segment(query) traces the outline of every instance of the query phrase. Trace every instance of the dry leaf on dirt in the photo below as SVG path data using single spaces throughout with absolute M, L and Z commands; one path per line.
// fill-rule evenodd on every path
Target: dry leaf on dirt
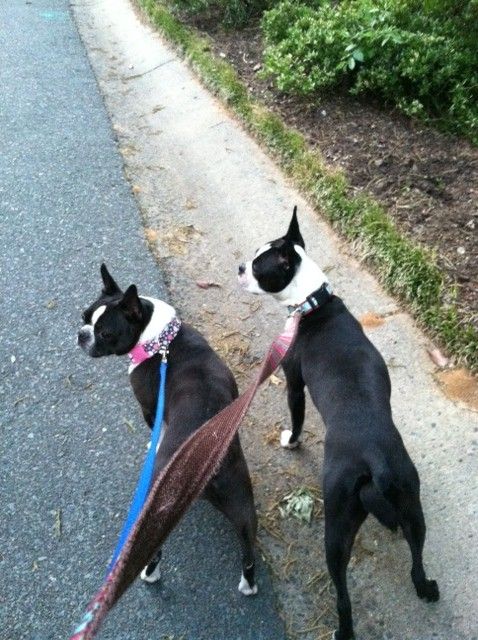
M 198 239 L 203 233 L 194 226 L 195 225 L 190 224 L 171 229 L 158 235 L 158 239 L 166 248 L 168 253 L 174 255 L 184 255 L 187 250 L 187 245 Z
M 315 499 L 311 491 L 307 488 L 303 487 L 299 487 L 287 495 L 283 498 L 281 506 L 279 506 L 279 511 L 282 517 L 285 518 L 290 516 L 308 524 L 311 522 Z

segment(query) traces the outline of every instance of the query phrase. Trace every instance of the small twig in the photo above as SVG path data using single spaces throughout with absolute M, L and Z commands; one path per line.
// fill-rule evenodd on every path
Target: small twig
M 153 67 L 152 68 L 140 73 L 128 76 L 125 76 L 123 79 L 126 81 L 139 78 L 154 71 L 161 67 L 165 66 L 165 65 L 175 61 L 175 58 L 172 58 L 157 65 Z

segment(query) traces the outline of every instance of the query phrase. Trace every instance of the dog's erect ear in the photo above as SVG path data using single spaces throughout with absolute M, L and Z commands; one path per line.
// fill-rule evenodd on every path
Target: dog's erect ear
M 104 262 L 101 266 L 101 274 L 103 282 L 103 288 L 102 293 L 108 296 L 112 296 L 118 293 L 122 293 L 120 289 L 110 274 Z
M 122 299 L 120 305 L 123 310 L 128 318 L 132 320 L 138 320 L 138 321 L 142 319 L 142 308 L 140 300 L 138 296 L 137 289 L 134 284 L 130 285 L 124 294 Z
M 300 246 L 305 249 L 305 244 L 299 229 L 299 226 L 297 218 L 297 206 L 294 206 L 292 218 L 285 238 L 289 241 Z

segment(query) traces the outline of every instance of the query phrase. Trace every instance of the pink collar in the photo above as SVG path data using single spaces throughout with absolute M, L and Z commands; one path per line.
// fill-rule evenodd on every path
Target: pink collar
M 131 362 L 130 369 L 135 367 L 160 352 L 166 359 L 169 345 L 178 333 L 181 326 L 180 318 L 174 317 L 173 318 L 158 336 L 146 342 L 138 342 L 128 354 Z

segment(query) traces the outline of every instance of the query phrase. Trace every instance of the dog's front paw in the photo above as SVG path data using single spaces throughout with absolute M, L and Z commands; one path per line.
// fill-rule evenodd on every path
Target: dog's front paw
M 141 572 L 140 576 L 142 580 L 148 583 L 153 583 L 159 580 L 161 576 L 161 572 L 160 567 L 158 562 L 155 566 L 147 565 Z
M 428 601 L 429 602 L 434 602 L 438 601 L 440 596 L 437 582 L 434 580 L 425 580 L 417 589 L 417 593 L 419 597 Z
M 299 446 L 300 442 L 301 441 L 297 440 L 291 443 L 290 440 L 292 436 L 292 431 L 288 430 L 283 430 L 281 433 L 280 439 L 280 443 L 283 448 L 292 449 L 296 448 Z
M 354 634 L 345 636 L 338 631 L 340 630 L 335 630 L 332 635 L 332 640 L 352 640 L 355 638 Z
M 241 575 L 241 579 L 239 584 L 238 586 L 238 590 L 244 595 L 248 596 L 257 594 L 258 590 L 257 585 L 255 584 L 251 587 L 244 575 Z

